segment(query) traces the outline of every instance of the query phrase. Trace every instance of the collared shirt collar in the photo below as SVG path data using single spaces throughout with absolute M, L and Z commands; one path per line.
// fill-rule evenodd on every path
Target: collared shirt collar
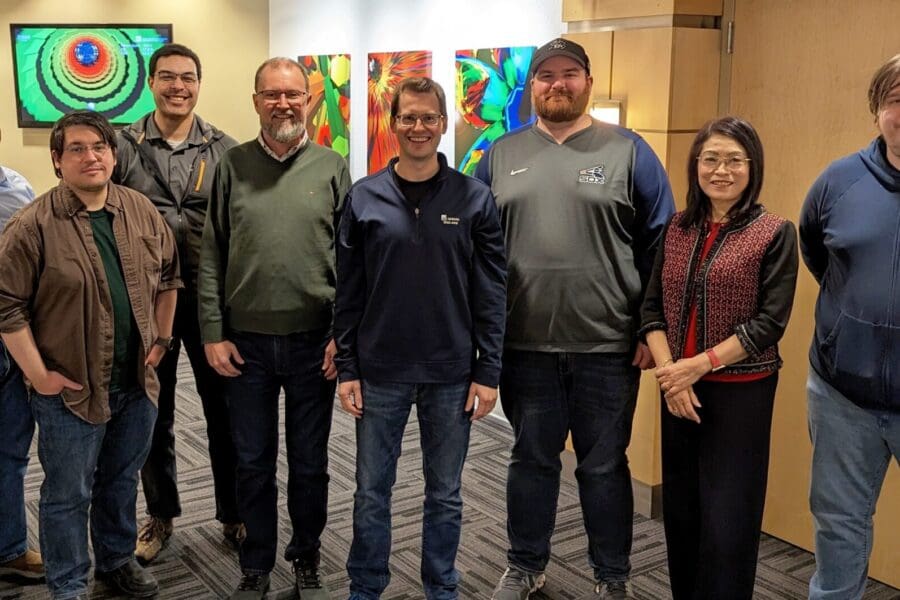
M 202 132 L 196 115 L 192 115 L 192 123 L 187 138 L 181 143 L 186 143 L 191 146 L 198 146 L 203 144 L 207 141 Z M 168 143 L 163 136 L 155 121 L 155 111 L 147 116 L 143 137 L 144 139 L 153 140 L 159 140 Z
M 61 197 L 62 207 L 67 216 L 71 217 L 75 215 L 80 211 L 86 210 L 85 206 L 75 193 L 64 181 L 60 181 L 59 186 L 62 193 Z M 122 205 L 115 185 L 108 181 L 107 186 L 107 195 L 105 207 L 113 209 L 113 212 L 120 212 Z
M 265 141 L 265 140 L 261 130 L 258 136 L 257 140 L 265 152 L 270 156 L 279 162 L 283 162 L 299 152 L 307 143 L 309 139 L 305 128 L 302 136 L 297 144 L 289 149 L 285 154 L 280 156 L 271 149 Z

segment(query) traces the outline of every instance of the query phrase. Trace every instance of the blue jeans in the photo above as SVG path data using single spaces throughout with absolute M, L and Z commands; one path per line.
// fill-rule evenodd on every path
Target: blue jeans
M 25 554 L 27 547 L 27 535 L 24 499 L 24 477 L 29 459 L 29 451 L 34 429 L 34 421 L 29 405 L 21 371 L 12 359 L 2 341 L 0 341 L 0 421 L 2 428 L 0 439 L 0 563 L 11 561 Z
M 630 556 L 632 541 L 633 501 L 630 472 L 625 451 L 629 445 L 639 380 L 639 370 L 631 365 L 633 355 L 622 353 L 552 353 L 505 350 L 500 388 L 501 403 L 516 435 L 507 472 L 507 528 L 510 546 L 507 557 L 510 565 L 529 572 L 543 572 L 550 558 L 550 540 L 554 530 L 560 483 L 561 463 L 560 456 L 570 431 L 578 464 L 575 472 L 589 545 L 588 556 L 596 581 L 614 581 L 627 579 L 630 573 Z
M 809 427 L 813 448 L 810 506 L 814 518 L 816 570 L 810 582 L 809 599 L 814 600 L 855 600 L 863 597 L 873 538 L 873 516 L 884 478 L 892 457 L 900 465 L 900 414 L 863 409 L 847 399 L 811 368 L 807 382 Z
M 329 475 L 327 447 L 330 430 L 336 382 L 325 380 L 321 370 L 326 345 L 330 338 L 326 329 L 286 335 L 231 332 L 230 338 L 245 361 L 239 368 L 243 374 L 226 382 L 226 395 L 237 458 L 237 487 L 238 517 L 246 525 L 247 536 L 240 548 L 240 565 L 245 573 L 263 574 L 271 571 L 275 564 L 278 527 L 276 471 L 279 436 L 279 393 L 282 388 L 285 394 L 285 439 L 288 465 L 287 504 L 292 526 L 292 536 L 285 550 L 285 560 L 318 561 L 321 535 L 326 523 Z
M 462 516 L 461 475 L 468 448 L 471 414 L 464 411 L 470 382 L 447 384 L 422 384 L 379 382 L 362 380 L 363 416 L 356 422 L 357 444 L 357 489 L 354 496 L 353 539 L 347 563 L 352 600 L 371 600 L 379 598 L 390 581 L 389 561 L 391 546 L 391 497 L 404 430 L 413 404 L 417 406 L 425 485 L 424 511 L 422 533 L 421 576 L 427 600 L 457 599 L 458 573 L 454 567 L 460 536 Z
M 31 395 L 32 410 L 38 426 L 38 453 L 45 475 L 40 494 L 40 542 L 48 586 L 55 599 L 68 599 L 87 592 L 90 558 L 88 552 L 88 522 L 97 571 L 106 572 L 116 569 L 133 558 L 136 535 L 136 499 L 139 470 L 146 460 L 157 411 L 142 389 L 113 393 L 108 398 L 112 418 L 104 424 L 94 425 L 82 420 L 66 408 L 60 396 Z

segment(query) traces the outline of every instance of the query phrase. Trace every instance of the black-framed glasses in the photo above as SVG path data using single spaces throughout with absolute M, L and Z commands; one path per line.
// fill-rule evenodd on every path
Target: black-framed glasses
M 746 167 L 752 159 L 747 157 L 739 156 L 721 156 L 713 154 L 704 154 L 696 157 L 700 165 L 705 169 L 709 171 L 716 171 L 722 164 L 729 171 L 739 171 Z
M 420 114 L 422 115 L 412 114 L 399 114 L 395 116 L 395 120 L 398 125 L 404 128 L 413 128 L 419 120 L 425 127 L 434 127 L 439 125 L 444 115 L 433 113 Z
M 158 71 L 155 77 L 161 81 L 168 84 L 174 83 L 176 80 L 180 79 L 184 85 L 193 85 L 198 83 L 199 79 L 196 73 L 192 72 L 178 73 L 162 70 L 164 71 Z
M 271 104 L 278 103 L 283 95 L 289 104 L 297 104 L 302 102 L 309 94 L 307 91 L 301 90 L 262 90 L 255 93 L 258 97 L 262 98 L 264 102 Z
M 78 158 L 84 158 L 89 150 L 95 155 L 102 156 L 106 154 L 110 149 L 110 145 L 105 142 L 98 142 L 90 145 L 77 144 L 73 144 L 64 148 L 64 152 L 72 155 Z

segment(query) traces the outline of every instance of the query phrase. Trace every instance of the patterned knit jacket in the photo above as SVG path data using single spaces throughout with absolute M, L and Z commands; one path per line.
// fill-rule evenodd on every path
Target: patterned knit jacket
M 735 333 L 749 357 L 728 366 L 722 373 L 742 374 L 775 371 L 782 365 L 776 344 L 783 334 L 791 311 L 798 267 L 796 232 L 791 222 L 766 212 L 762 205 L 756 205 L 722 226 L 706 258 L 700 263 L 699 258 L 709 231 L 709 225 L 682 227 L 680 221 L 683 213 L 677 213 L 668 224 L 642 308 L 641 337 L 654 330 L 665 330 L 672 357 L 677 360 L 681 357 L 693 301 L 697 306 L 697 330 L 698 350 L 709 349 Z

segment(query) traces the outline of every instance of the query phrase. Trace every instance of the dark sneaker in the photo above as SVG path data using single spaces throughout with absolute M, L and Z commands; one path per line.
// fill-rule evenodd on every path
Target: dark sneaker
M 327 587 L 321 579 L 319 572 L 317 561 L 311 561 L 297 560 L 293 562 L 293 571 L 295 579 L 295 588 L 297 596 L 301 600 L 330 600 L 331 596 Z
M 17 558 L 0 564 L 0 576 L 14 576 L 36 582 L 43 579 L 45 574 L 41 556 L 38 552 L 28 549 L 24 554 Z
M 242 523 L 223 523 L 223 535 L 225 539 L 235 550 L 239 550 L 247 534 L 245 525 Z
M 229 596 L 229 600 L 261 600 L 265 597 L 270 585 L 270 579 L 269 574 L 263 574 L 243 573 L 240 583 L 234 592 Z
M 139 530 L 135 550 L 135 556 L 140 563 L 146 565 L 156 559 L 168 540 L 171 536 L 173 531 L 173 523 L 172 519 L 162 519 L 150 516 L 143 524 Z
M 631 600 L 635 597 L 632 595 L 630 582 L 625 579 L 620 581 L 598 582 L 595 587 L 595 593 L 598 594 L 601 600 Z
M 114 570 L 106 572 L 96 571 L 95 579 L 102 581 L 115 588 L 126 596 L 134 598 L 150 598 L 155 596 L 159 590 L 157 580 L 133 559 Z
M 531 594 L 544 586 L 547 577 L 542 573 L 532 573 L 520 570 L 515 567 L 509 566 L 503 575 L 493 593 L 491 600 L 526 600 Z

